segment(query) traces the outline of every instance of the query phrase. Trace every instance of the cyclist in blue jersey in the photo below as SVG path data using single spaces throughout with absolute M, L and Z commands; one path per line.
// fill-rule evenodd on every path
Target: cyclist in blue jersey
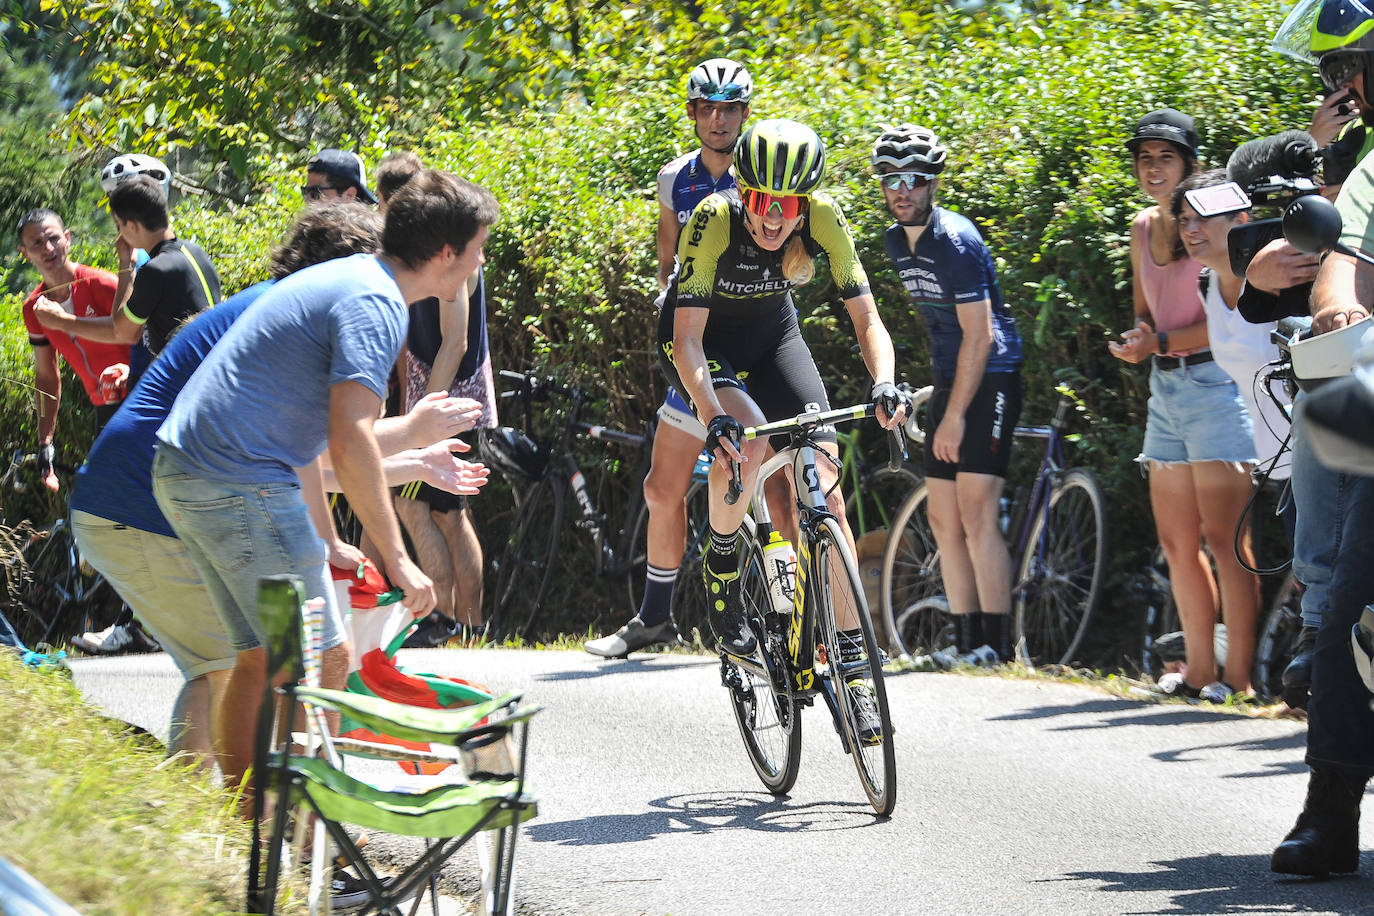
M 651 467 L 643 486 L 649 512 L 646 585 L 639 613 L 616 633 L 584 643 L 587 652 L 609 658 L 625 657 L 628 653 L 677 639 L 671 616 L 673 591 L 688 532 L 686 498 L 695 465 L 706 437 L 706 429 L 671 385 L 661 407 L 654 439 Z M 669 162 L 659 173 L 657 183 L 660 210 L 657 231 L 659 289 L 665 294 L 675 266 L 679 234 L 699 202 L 714 193 L 733 190 L 737 185 L 731 167 L 735 145 L 750 111 L 753 81 L 745 68 L 732 60 L 717 58 L 700 63 L 688 76 L 686 110 L 702 146 Z M 779 501 L 772 491 L 782 488 L 781 505 L 790 505 L 790 487 L 778 474 L 770 487 L 770 506 Z M 785 518 L 788 513 L 774 512 L 775 518 Z
M 992 257 L 976 227 L 965 217 L 935 205 L 935 195 L 948 152 L 932 131 L 906 123 L 882 132 L 871 153 L 887 208 L 897 222 L 885 233 L 885 248 L 914 304 L 920 308 L 930 337 L 935 391 L 930 403 L 925 468 L 929 492 L 928 515 L 940 552 L 944 590 L 956 623 L 956 653 L 937 654 L 934 660 L 946 667 L 958 661 L 987 665 L 1009 660 L 1012 654 L 1011 599 L 1011 561 L 998 519 L 1014 428 L 1022 406 L 1021 343 L 1014 318 L 1003 303 Z

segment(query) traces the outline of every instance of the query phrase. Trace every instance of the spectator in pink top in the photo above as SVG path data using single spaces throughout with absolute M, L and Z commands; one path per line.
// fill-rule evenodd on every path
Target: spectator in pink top
M 1198 286 L 1202 264 L 1186 256 L 1170 204 L 1175 187 L 1197 169 L 1197 134 L 1192 117 L 1167 107 L 1141 117 L 1127 146 L 1133 155 L 1134 173 L 1143 191 L 1155 202 L 1133 219 L 1130 244 L 1136 325 L 1108 345 L 1113 355 L 1132 364 L 1152 360 L 1147 427 L 1140 461 L 1148 470 L 1152 510 L 1169 567 L 1172 588 L 1184 634 L 1186 668 L 1160 678 L 1164 692 L 1220 702 L 1233 693 L 1249 693 L 1249 658 L 1253 652 L 1252 626 L 1238 628 L 1227 655 L 1237 661 L 1228 679 L 1219 677 L 1214 649 L 1218 593 L 1230 619 L 1253 619 L 1259 601 L 1258 580 L 1240 566 L 1232 546 L 1236 524 L 1252 490 L 1250 470 L 1256 460 L 1252 425 L 1235 382 L 1216 363 L 1208 346 L 1207 324 Z M 1217 570 L 1215 578 L 1204 545 L 1208 546 Z

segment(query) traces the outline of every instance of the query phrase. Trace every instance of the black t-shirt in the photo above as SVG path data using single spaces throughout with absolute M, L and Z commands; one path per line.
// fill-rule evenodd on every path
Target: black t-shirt
M 156 355 L 187 318 L 215 304 L 221 297 L 220 279 L 208 255 L 195 243 L 173 238 L 160 243 L 149 252 L 149 259 L 136 273 L 130 297 L 125 307 L 129 315 L 144 326 L 145 340 L 151 352 Z

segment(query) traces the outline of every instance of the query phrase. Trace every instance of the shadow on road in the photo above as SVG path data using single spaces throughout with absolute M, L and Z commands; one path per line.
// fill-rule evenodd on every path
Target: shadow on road
M 1127 909 L 1105 905 L 1102 911 L 1135 914 L 1182 914 L 1339 912 L 1344 913 L 1369 912 L 1369 883 L 1356 875 L 1334 877 L 1326 881 L 1281 877 L 1270 872 L 1268 855 L 1207 855 L 1149 863 L 1154 870 L 1137 872 L 1103 871 L 1073 872 L 1045 882 L 1068 881 L 1100 882 L 1100 893 L 1167 893 L 1170 902 L 1156 909 Z M 1362 855 L 1362 868 L 1370 867 L 1370 855 Z
M 660 661 L 655 657 L 638 657 L 627 659 L 610 659 L 594 668 L 551 672 L 537 675 L 534 680 L 544 682 L 558 682 L 594 679 L 608 676 L 696 667 L 702 666 L 701 660 L 687 660 L 675 662 Z
M 703 834 L 729 830 L 794 833 L 853 829 L 883 822 L 867 804 L 839 802 L 791 803 L 786 797 L 778 798 L 762 793 L 711 792 L 661 798 L 650 802 L 651 810 L 635 813 L 599 815 L 558 822 L 533 821 L 526 829 L 527 836 L 534 842 L 546 842 L 569 846 L 591 846 L 640 842 L 665 835 L 685 832 Z

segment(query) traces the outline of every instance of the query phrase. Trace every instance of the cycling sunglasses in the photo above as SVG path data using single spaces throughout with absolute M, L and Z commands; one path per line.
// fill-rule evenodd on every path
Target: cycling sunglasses
M 880 185 L 885 189 L 895 191 L 901 188 L 912 190 L 924 188 L 933 180 L 933 176 L 924 173 L 913 171 L 904 171 L 881 174 L 878 178 Z
M 1352 51 L 1350 52 L 1336 52 L 1325 54 L 1319 59 L 1318 68 L 1324 86 L 1330 91 L 1336 91 L 1348 84 L 1356 75 L 1363 71 L 1368 60 L 1368 51 Z
M 804 196 L 776 196 L 763 191 L 751 189 L 741 189 L 741 200 L 749 211 L 761 217 L 768 217 L 776 207 L 784 220 L 794 219 L 806 210 L 808 199 Z
M 329 191 L 342 192 L 346 188 L 330 185 L 305 185 L 300 188 L 301 196 L 306 200 L 317 201 L 323 199 L 325 192 Z

